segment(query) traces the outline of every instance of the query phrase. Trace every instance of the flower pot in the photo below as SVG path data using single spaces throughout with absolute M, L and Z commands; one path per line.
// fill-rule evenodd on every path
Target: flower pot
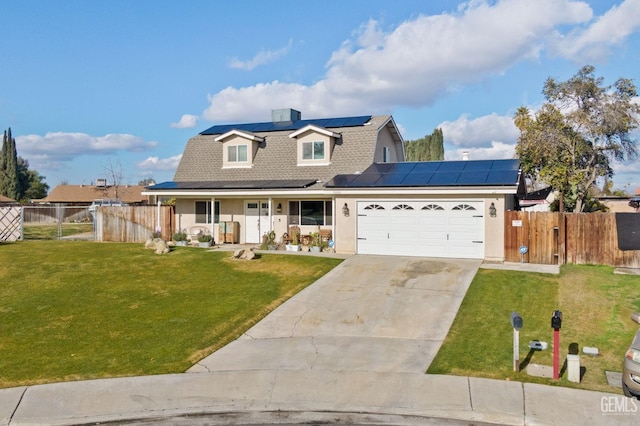
M 207 248 L 211 247 L 211 242 L 200 242 L 199 241 L 198 246 L 202 248 Z
M 319 246 L 311 246 L 311 252 L 315 252 L 317 253 L 321 252 L 321 247 Z
M 290 244 L 286 246 L 287 251 L 297 252 L 300 251 L 300 246 L 298 245 L 294 245 Z
M 176 241 L 176 246 L 180 246 L 185 247 L 187 246 L 187 241 Z

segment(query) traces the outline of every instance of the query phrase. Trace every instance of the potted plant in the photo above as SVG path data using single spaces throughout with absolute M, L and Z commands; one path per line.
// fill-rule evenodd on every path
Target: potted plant
M 177 246 L 186 246 L 187 244 L 187 234 L 184 232 L 176 232 L 173 236 L 173 240 L 175 241 Z
M 263 234 L 261 247 L 259 248 L 262 250 L 277 250 L 276 236 L 275 231 L 272 230 L 267 233 Z
M 292 231 L 292 238 L 291 243 L 287 245 L 287 250 L 290 251 L 294 251 L 296 252 L 300 250 L 299 239 L 299 233 L 294 231 L 293 233 Z
M 322 244 L 321 237 L 319 232 L 314 232 L 310 234 L 312 239 L 311 244 L 311 252 L 321 252 L 322 248 Z
M 210 247 L 213 239 L 211 235 L 209 234 L 201 234 L 197 237 L 198 241 L 199 247 Z

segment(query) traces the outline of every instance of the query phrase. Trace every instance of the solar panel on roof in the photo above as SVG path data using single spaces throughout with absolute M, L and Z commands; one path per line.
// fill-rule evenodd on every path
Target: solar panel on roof
M 415 173 L 418 173 L 433 172 L 439 169 L 440 162 L 416 162 L 418 163 L 414 163 L 413 162 L 414 166 L 411 170 Z
M 402 186 L 402 182 L 407 175 L 403 173 L 389 173 L 387 174 L 381 174 L 379 179 L 376 183 L 376 186 Z
M 486 179 L 486 184 L 516 184 L 518 177 L 518 172 L 516 171 L 498 170 L 500 171 L 490 171 Z
M 372 116 L 358 116 L 356 117 L 330 118 L 319 119 L 301 120 L 290 122 L 267 122 L 230 124 L 216 125 L 209 128 L 200 133 L 202 135 L 208 135 L 223 134 L 232 130 L 236 130 L 256 133 L 257 132 L 265 132 L 289 130 L 297 130 L 308 125 L 313 125 L 325 128 L 348 127 L 361 126 L 370 120 Z
M 517 160 L 494 160 L 492 165 L 491 170 L 519 170 L 519 161 Z
M 466 161 L 444 161 L 440 163 L 440 168 L 439 166 L 437 172 L 459 172 L 463 170 L 464 170 Z
M 403 186 L 427 186 L 435 173 L 429 172 L 425 173 L 413 173 L 406 175 L 402 182 Z
M 485 184 L 486 180 L 489 173 L 488 171 L 468 171 L 465 169 L 459 176 L 455 184 L 462 185 L 472 185 Z
M 372 173 L 367 174 L 363 174 L 357 175 L 355 179 L 351 182 L 350 186 L 374 186 L 374 185 L 380 177 L 380 175 Z
M 465 161 L 467 162 L 463 162 L 464 167 L 463 169 L 465 172 L 470 171 L 489 171 L 492 167 L 492 161 Z

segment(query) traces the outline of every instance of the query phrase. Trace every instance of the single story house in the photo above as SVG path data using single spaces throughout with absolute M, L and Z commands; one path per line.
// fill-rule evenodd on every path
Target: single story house
M 232 226 L 232 242 L 260 244 L 263 234 L 273 230 L 279 240 L 295 226 L 303 235 L 320 230 L 330 235 L 334 250 L 343 253 L 426 256 L 504 260 L 504 210 L 515 208 L 517 191 L 522 189 L 518 160 L 405 162 L 403 140 L 392 117 L 387 115 L 313 119 L 302 119 L 300 112 L 290 109 L 272 111 L 272 122 L 216 125 L 188 140 L 173 181 L 160 183 L 148 188 L 143 194 L 175 198 L 176 227 L 189 233 L 191 229 L 205 227 L 218 243 L 223 241 Z
M 19 204 L 17 201 L 4 195 L 0 194 L 0 206 L 11 205 Z
M 106 179 L 97 179 L 95 184 L 87 185 L 57 185 L 45 198 L 32 200 L 33 203 L 44 204 L 63 204 L 69 206 L 89 206 L 96 200 L 118 200 L 125 204 L 134 205 L 148 205 L 149 197 L 142 194 L 146 187 L 139 185 L 119 185 L 117 186 L 107 183 Z

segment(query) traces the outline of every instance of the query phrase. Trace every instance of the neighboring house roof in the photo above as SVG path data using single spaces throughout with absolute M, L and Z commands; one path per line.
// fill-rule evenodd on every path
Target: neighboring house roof
M 521 197 L 521 200 L 528 200 L 526 201 L 535 200 L 547 200 L 547 199 L 553 190 L 551 186 L 544 188 L 536 191 L 530 192 Z
M 13 199 L 0 194 L 0 204 L 12 204 L 17 203 L 17 201 Z
M 85 203 L 89 204 L 98 199 L 116 199 L 114 186 L 74 185 L 57 185 L 45 198 L 32 201 L 42 203 Z M 118 197 L 122 202 L 129 203 L 142 203 L 147 201 L 147 197 L 142 195 L 142 191 L 145 190 L 145 186 L 133 185 L 122 185 L 118 187 Z
M 373 163 L 379 133 L 385 129 L 398 144 L 402 144 L 402 139 L 391 116 L 367 116 L 324 119 L 213 126 L 188 141 L 181 160 L 174 177 L 174 182 L 208 182 L 213 186 L 219 181 L 300 180 L 312 180 L 325 182 L 338 174 L 361 172 Z M 331 134 L 340 136 L 333 147 L 330 164 L 319 166 L 298 166 L 296 140 L 291 137 L 292 132 L 310 127 L 330 130 Z M 223 143 L 218 140 L 220 136 L 238 134 L 238 132 L 247 133 L 260 141 L 251 166 L 246 168 L 223 168 Z M 162 189 L 162 186 L 155 185 L 148 190 Z
M 360 174 L 339 175 L 330 180 L 325 186 L 336 188 L 366 188 L 405 187 L 498 186 L 517 186 L 520 178 L 519 161 L 511 159 L 505 160 L 481 160 L 411 162 L 395 163 L 377 163 L 372 165 Z

